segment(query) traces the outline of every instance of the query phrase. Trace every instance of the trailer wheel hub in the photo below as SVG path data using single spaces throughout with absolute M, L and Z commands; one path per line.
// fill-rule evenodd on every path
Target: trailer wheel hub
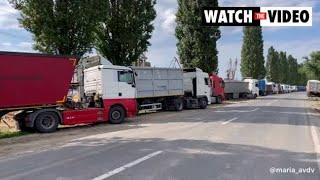
M 55 121 L 51 116 L 46 116 L 42 119 L 41 124 L 44 125 L 42 126 L 46 128 L 50 128 L 54 125 L 54 121 Z
M 114 113 L 113 111 L 111 115 L 113 119 L 119 119 L 121 117 L 121 113 L 118 111 L 114 111 Z

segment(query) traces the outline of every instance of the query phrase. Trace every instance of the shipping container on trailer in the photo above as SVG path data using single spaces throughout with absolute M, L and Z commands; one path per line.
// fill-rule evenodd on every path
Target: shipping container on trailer
M 76 63 L 77 59 L 75 57 L 59 56 L 46 55 L 40 54 L 24 53 L 0 52 L 0 98 L 0 110 L 7 110 L 46 106 L 55 106 L 64 102 L 65 101 L 69 86 Z

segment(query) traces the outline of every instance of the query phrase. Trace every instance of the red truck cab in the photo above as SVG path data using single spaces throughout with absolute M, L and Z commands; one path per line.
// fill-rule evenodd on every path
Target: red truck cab
M 220 77 L 214 73 L 212 73 L 208 75 L 210 76 L 211 89 L 212 95 L 211 93 L 212 98 L 214 98 L 216 103 L 220 105 L 225 98 L 224 93 L 224 80 Z

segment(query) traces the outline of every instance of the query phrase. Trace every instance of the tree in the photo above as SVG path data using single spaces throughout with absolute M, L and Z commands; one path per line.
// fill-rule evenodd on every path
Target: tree
M 279 66 L 280 68 L 279 73 L 280 71 L 279 76 L 279 82 L 282 83 L 288 83 L 288 75 L 289 77 L 288 65 L 287 56 L 285 52 L 281 51 L 280 50 L 279 56 L 280 66 Z
M 308 76 L 309 79 L 315 79 L 319 80 L 320 78 L 320 51 L 315 51 L 310 54 L 310 58 L 306 57 L 306 64 L 305 62 L 306 69 Z
M 264 64 L 265 63 L 263 53 L 263 42 L 262 29 L 259 25 L 259 27 L 244 27 L 243 33 L 244 33 L 243 39 L 243 43 L 241 53 L 241 71 L 242 77 L 251 77 L 256 79 L 260 79 L 265 77 L 266 73 L 266 70 Z
M 297 59 L 296 59 L 291 55 L 289 55 L 288 58 L 288 68 L 287 66 L 288 72 L 288 79 L 287 83 L 292 85 L 295 84 L 298 78 L 298 66 Z
M 205 72 L 218 72 L 218 52 L 216 46 L 216 41 L 220 38 L 220 34 L 219 27 L 206 27 L 201 25 L 201 12 L 202 8 L 207 6 L 214 7 L 218 7 L 218 0 L 200 0 L 194 1 L 178 0 L 178 11 L 176 15 L 176 20 L 177 24 L 176 29 L 176 33 L 178 53 L 180 60 L 181 64 L 186 68 L 191 68 L 196 67 L 201 68 Z
M 298 64 L 298 78 L 296 84 L 297 85 L 301 86 L 305 86 L 307 82 L 307 75 L 306 71 L 307 72 L 305 68 L 305 63 L 300 63 L 302 64 Z
M 19 20 L 20 24 L 28 31 L 32 33 L 35 42 L 34 49 L 45 53 L 61 55 L 72 55 L 83 56 L 86 52 L 90 51 L 93 46 L 94 38 L 94 32 L 100 17 L 104 10 L 102 7 L 104 0 L 85 1 L 63 0 L 8 0 L 15 8 L 21 12 L 21 17 Z
M 156 16 L 156 12 L 154 8 L 156 1 L 154 0 L 107 0 L 109 5 L 108 9 L 108 13 L 103 20 L 98 26 L 96 46 L 98 51 L 115 65 L 130 65 L 134 62 L 138 60 L 141 55 L 145 52 L 150 44 L 149 40 L 154 29 L 152 22 Z
M 279 57 L 279 53 L 271 46 L 268 51 L 266 67 L 267 75 L 267 79 L 270 81 L 278 83 L 280 82 L 280 77 L 279 79 L 280 74 L 280 70 L 279 65 L 280 64 Z

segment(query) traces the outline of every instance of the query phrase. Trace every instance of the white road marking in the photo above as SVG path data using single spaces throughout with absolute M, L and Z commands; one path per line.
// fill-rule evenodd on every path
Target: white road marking
M 151 158 L 160 154 L 164 152 L 162 151 L 156 151 L 156 152 L 149 154 L 143 157 L 129 163 L 125 165 L 108 172 L 104 174 L 93 179 L 91 180 L 103 180 L 108 178 L 123 171 L 140 163 Z
M 274 103 L 278 101 L 279 100 L 274 100 L 270 102 L 265 105 L 269 106 Z
M 238 119 L 236 116 L 235 118 L 233 118 L 224 122 L 222 122 L 222 125 L 225 125 L 229 123 Z
M 313 124 L 310 120 L 309 123 L 310 121 L 310 126 L 311 134 L 314 145 L 315 152 L 317 155 L 317 161 L 319 172 L 320 170 L 320 144 L 319 137 L 317 131 L 317 127 L 313 125 Z M 309 116 L 311 114 L 314 114 L 309 112 L 308 111 Z
M 263 112 L 274 113 L 289 114 L 303 115 L 307 115 L 307 114 L 311 116 L 320 116 L 318 113 L 311 113 L 297 112 L 286 112 L 272 111 L 261 111 Z
M 219 112 L 217 113 L 222 112 L 236 112 L 243 113 L 250 112 L 254 112 L 260 109 L 261 108 L 256 108 L 252 110 L 234 110 L 220 111 L 213 111 L 215 112 Z

